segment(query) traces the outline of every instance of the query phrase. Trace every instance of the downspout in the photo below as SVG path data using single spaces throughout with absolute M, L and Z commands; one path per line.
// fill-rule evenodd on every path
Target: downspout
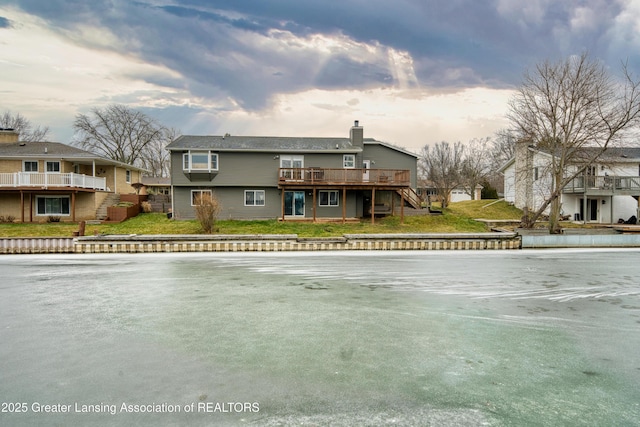
M 174 186 L 175 185 L 171 184 L 171 219 L 175 219 L 175 205 L 174 207 L 175 199 L 175 193 Z

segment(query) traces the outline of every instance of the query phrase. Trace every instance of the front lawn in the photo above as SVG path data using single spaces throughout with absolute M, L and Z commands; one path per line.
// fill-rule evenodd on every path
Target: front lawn
M 340 236 L 345 234 L 400 233 L 430 233 L 481 232 L 488 231 L 483 223 L 474 220 L 475 218 L 490 219 L 518 219 L 523 213 L 504 202 L 499 202 L 487 207 L 482 207 L 494 202 L 489 200 L 452 203 L 442 215 L 429 215 L 405 216 L 405 223 L 401 225 L 399 216 L 391 216 L 377 219 L 374 225 L 367 219 L 357 223 L 318 223 L 270 220 L 251 221 L 225 220 L 216 221 L 217 234 L 296 234 L 302 237 L 325 237 Z M 85 235 L 102 234 L 199 234 L 202 230 L 199 223 L 194 220 L 177 221 L 168 219 L 164 213 L 141 214 L 122 223 L 86 225 Z M 78 223 L 0 223 L 0 237 L 68 237 L 78 230 Z

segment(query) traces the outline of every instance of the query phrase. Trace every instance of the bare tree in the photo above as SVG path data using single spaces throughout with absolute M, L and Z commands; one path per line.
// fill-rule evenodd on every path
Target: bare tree
M 102 109 L 94 108 L 90 116 L 82 114 L 77 115 L 73 126 L 77 136 L 77 143 L 83 148 L 111 159 L 125 163 L 139 166 L 143 166 L 143 156 L 149 145 L 163 140 L 165 133 L 165 128 L 143 113 L 121 105 L 114 104 Z
M 555 63 L 545 61 L 530 72 L 525 72 L 523 82 L 509 104 L 510 110 L 508 116 L 521 140 L 549 154 L 548 173 L 550 177 L 550 190 L 541 206 L 529 207 L 533 211 L 523 220 L 523 225 L 532 226 L 535 221 L 549 207 L 549 232 L 559 233 L 560 195 L 564 187 L 602 157 L 608 147 L 620 143 L 640 120 L 640 81 L 634 79 L 626 64 L 622 64 L 622 78 L 616 81 L 601 64 L 589 58 L 587 53 Z
M 463 180 L 460 171 L 463 159 L 464 147 L 459 141 L 452 145 L 445 141 L 442 141 L 432 146 L 426 145 L 422 148 L 420 158 L 421 168 L 428 183 L 435 187 L 439 195 L 442 199 L 442 207 L 446 208 L 452 190 L 462 184 Z
M 9 129 L 13 129 L 20 134 L 20 141 L 30 142 L 45 141 L 49 134 L 49 128 L 47 127 L 34 126 L 28 119 L 18 113 L 14 115 L 9 111 L 5 111 L 0 118 L 0 128 Z
M 166 177 L 170 176 L 170 153 L 166 150 L 166 146 L 180 135 L 180 131 L 173 128 L 164 128 L 161 137 L 153 140 L 145 147 L 141 156 L 142 167 L 149 171 L 150 176 L 157 177 Z
M 491 165 L 491 170 L 496 171 L 499 169 L 515 156 L 515 146 L 516 136 L 510 130 L 502 129 L 496 132 L 491 140 L 490 146 L 488 147 Z
M 482 182 L 486 180 L 491 171 L 491 166 L 489 146 L 490 137 L 481 139 L 474 138 L 464 147 L 464 156 L 460 170 L 462 181 L 462 185 L 466 193 L 471 196 L 472 200 L 475 200 L 476 188 Z

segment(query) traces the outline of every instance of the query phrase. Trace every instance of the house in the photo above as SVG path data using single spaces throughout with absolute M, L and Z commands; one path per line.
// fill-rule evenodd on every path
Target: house
M 420 206 L 415 190 L 416 186 L 417 156 L 398 147 L 363 136 L 363 128 L 356 121 L 347 138 L 301 137 L 199 136 L 181 136 L 167 146 L 171 156 L 171 178 L 173 217 L 177 219 L 190 219 L 196 217 L 194 208 L 198 196 L 204 193 L 215 194 L 222 207 L 220 218 L 246 219 L 321 220 L 359 218 L 393 213 L 397 210 L 403 211 L 405 203 Z
M 476 185 L 474 192 L 474 197 L 473 200 L 467 189 L 461 186 L 458 186 L 451 190 L 447 203 L 474 200 L 480 200 L 482 197 L 482 191 L 483 187 L 480 185 Z M 433 201 L 440 201 L 441 199 L 438 193 L 438 189 L 431 182 L 427 182 L 424 187 L 419 187 L 417 190 L 418 195 L 424 200 Z
M 25 222 L 45 222 L 54 217 L 63 221 L 76 221 L 98 219 L 98 210 L 103 204 L 117 202 L 117 195 L 136 193 L 131 184 L 140 181 L 142 169 L 98 156 L 89 152 L 62 143 L 50 142 L 23 142 L 19 140 L 19 134 L 12 129 L 0 129 L 0 214 L 5 220 L 9 218 Z
M 634 216 L 638 219 L 640 192 L 640 148 L 619 148 L 613 147 L 606 150 L 597 163 L 590 166 L 585 170 L 584 174 L 573 179 L 563 190 L 560 198 L 562 215 L 566 218 L 587 223 L 616 223 L 622 220 L 628 220 Z M 552 177 L 546 172 L 553 154 L 539 150 L 523 141 L 517 143 L 514 157 L 500 169 L 504 176 L 504 199 L 521 209 L 527 208 L 534 210 L 541 205 L 550 192 Z M 569 165 L 566 172 L 570 172 L 574 166 Z

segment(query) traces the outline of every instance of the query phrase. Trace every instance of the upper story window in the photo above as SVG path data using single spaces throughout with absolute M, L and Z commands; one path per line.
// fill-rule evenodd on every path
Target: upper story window
M 59 173 L 61 171 L 60 166 L 60 162 L 58 161 L 47 161 L 46 164 L 46 172 L 57 173 Z
M 218 171 L 218 154 L 210 151 L 190 151 L 183 154 L 183 170 L 188 171 Z
M 301 169 L 304 168 L 304 156 L 300 155 L 281 155 L 280 157 L 281 177 L 285 179 L 289 180 L 293 179 L 298 180 L 302 178 L 302 173 Z
M 355 155 L 353 154 L 346 154 L 344 155 L 343 156 L 343 168 L 354 168 L 355 166 Z
M 24 161 L 23 164 L 23 171 L 26 172 L 38 172 L 38 161 Z
M 130 170 L 126 170 L 125 173 L 125 179 L 126 183 L 131 183 L 131 172 Z

